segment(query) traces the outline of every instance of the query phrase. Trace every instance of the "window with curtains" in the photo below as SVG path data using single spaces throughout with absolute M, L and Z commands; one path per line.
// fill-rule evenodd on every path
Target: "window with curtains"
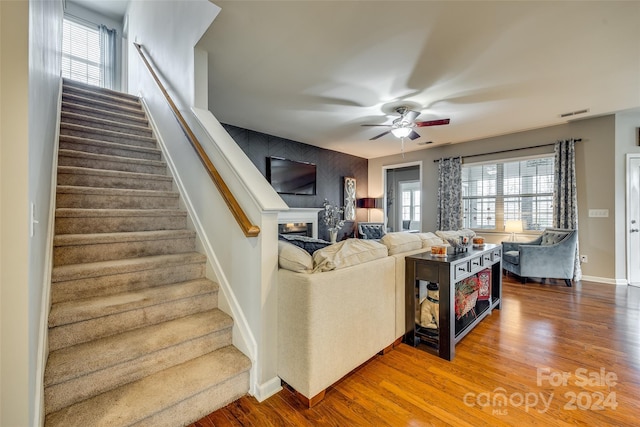
M 462 164 L 463 223 L 465 228 L 503 231 L 506 220 L 522 220 L 523 230 L 541 230 L 552 225 L 552 207 L 553 197 L 554 163 L 553 156 L 541 157 L 490 163 L 474 164 Z
M 113 88 L 115 72 L 114 68 L 115 62 L 115 30 L 110 30 L 103 26 L 69 19 L 65 17 L 63 21 L 62 66 L 62 77 L 101 87 Z

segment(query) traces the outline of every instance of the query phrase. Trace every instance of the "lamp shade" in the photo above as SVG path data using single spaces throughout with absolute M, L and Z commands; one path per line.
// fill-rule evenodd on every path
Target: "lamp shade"
M 365 208 L 369 209 L 378 208 L 377 198 L 362 198 L 357 200 L 357 204 L 358 208 Z
M 397 137 L 400 138 L 406 137 L 410 134 L 412 129 L 408 127 L 399 127 L 391 130 L 392 134 Z
M 522 222 L 521 220 L 507 220 L 505 223 L 505 232 L 514 233 L 520 233 L 523 231 L 523 227 Z

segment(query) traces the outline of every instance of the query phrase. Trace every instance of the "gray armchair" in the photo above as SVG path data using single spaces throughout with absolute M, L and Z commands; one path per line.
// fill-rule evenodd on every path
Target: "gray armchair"
M 528 277 L 535 277 L 542 278 L 543 285 L 548 278 L 564 279 L 567 286 L 572 286 L 571 281 L 574 275 L 577 238 L 577 230 L 549 228 L 544 230 L 541 236 L 531 242 L 502 242 L 503 250 L 503 268 L 508 271 L 521 277 L 523 284 Z
M 359 222 L 358 225 L 358 231 L 360 238 L 365 239 L 380 239 L 386 234 L 384 230 L 384 223 L 364 222 Z

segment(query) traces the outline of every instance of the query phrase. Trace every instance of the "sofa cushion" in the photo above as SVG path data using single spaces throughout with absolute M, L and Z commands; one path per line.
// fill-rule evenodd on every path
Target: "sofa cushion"
M 512 264 L 517 265 L 519 264 L 519 251 L 514 250 L 512 251 L 508 251 L 503 254 L 503 259 L 504 261 Z
M 545 230 L 542 235 L 541 245 L 551 245 L 556 244 L 563 240 L 568 234 L 567 232 L 563 231 L 553 231 Z
M 328 246 L 315 252 L 313 256 L 314 267 L 313 272 L 321 272 L 344 268 L 354 265 L 359 264 L 388 256 L 388 252 L 387 247 L 375 241 L 358 239 L 348 239 L 338 243 Z
M 382 238 L 385 233 L 384 229 L 384 224 L 359 224 L 359 231 L 363 236 L 364 238 L 369 239 L 378 239 Z
M 381 242 L 383 244 L 388 248 L 389 256 L 422 248 L 422 240 L 416 233 L 395 232 L 393 233 L 388 233 L 382 237 Z
M 297 246 L 282 240 L 278 241 L 279 259 L 279 267 L 296 272 L 310 272 L 313 267 L 313 259 L 309 253 L 303 249 Z
M 317 250 L 325 247 L 331 245 L 331 243 L 327 241 L 319 239 L 315 239 L 310 237 L 298 235 L 287 235 L 279 234 L 279 240 L 283 240 L 302 248 L 311 254 Z
M 422 244 L 422 248 L 429 248 L 432 246 L 438 245 L 442 245 L 445 243 L 442 238 L 441 238 L 437 236 L 433 233 L 432 232 L 429 232 L 425 233 L 417 233 L 416 235 L 421 238 Z

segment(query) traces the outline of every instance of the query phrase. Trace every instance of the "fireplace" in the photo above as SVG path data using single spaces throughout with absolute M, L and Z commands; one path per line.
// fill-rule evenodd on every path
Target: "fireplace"
M 298 223 L 284 223 L 278 225 L 278 234 L 297 235 L 312 237 L 313 235 L 313 223 L 296 222 Z
M 291 208 L 287 211 L 282 211 L 278 213 L 278 232 L 284 234 L 295 234 L 317 238 L 318 236 L 318 213 L 323 209 L 317 208 Z

